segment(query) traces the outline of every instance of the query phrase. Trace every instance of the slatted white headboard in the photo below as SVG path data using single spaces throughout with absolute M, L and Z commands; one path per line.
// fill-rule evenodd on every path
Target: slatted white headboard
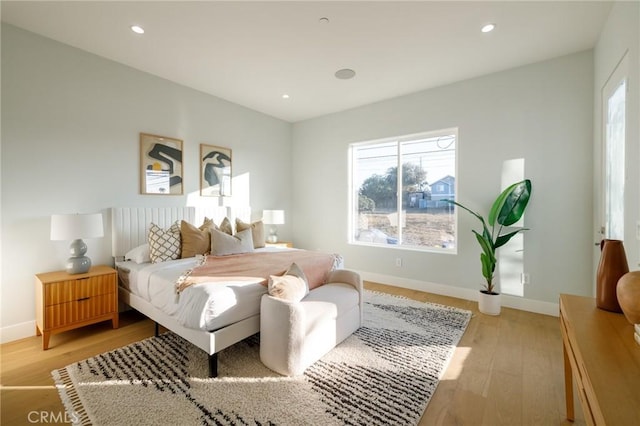
M 167 228 L 177 220 L 184 220 L 195 224 L 195 207 L 161 208 L 143 208 L 135 207 L 133 208 L 111 208 L 112 226 L 112 255 L 117 258 L 123 256 L 130 250 L 147 242 L 148 232 L 151 222 L 165 229 Z
M 227 216 L 234 223 L 236 217 L 248 223 L 251 217 L 251 207 L 234 208 L 213 206 L 215 207 L 171 207 L 153 208 L 139 207 L 111 208 L 112 234 L 112 255 L 116 258 L 123 257 L 129 250 L 147 242 L 148 234 L 151 222 L 166 230 L 177 220 L 184 220 L 197 226 L 201 225 L 205 217 L 211 218 L 217 225 Z

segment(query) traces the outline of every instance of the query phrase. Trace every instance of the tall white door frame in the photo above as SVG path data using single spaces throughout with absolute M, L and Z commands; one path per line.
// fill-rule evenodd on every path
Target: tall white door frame
M 629 66 L 626 51 L 612 71 L 601 90 L 601 101 L 600 117 L 601 129 L 596 148 L 599 155 L 599 164 L 595 186 L 596 192 L 595 197 L 597 205 L 596 214 L 595 246 L 594 265 L 598 263 L 600 255 L 599 243 L 604 238 L 624 239 L 624 205 L 625 201 L 624 188 L 628 159 L 625 158 L 625 150 L 627 145 L 626 128 L 628 121 L 628 109 L 624 106 L 629 88 L 628 81 Z M 611 161 L 612 155 L 617 160 Z M 619 112 L 616 116 L 615 110 Z

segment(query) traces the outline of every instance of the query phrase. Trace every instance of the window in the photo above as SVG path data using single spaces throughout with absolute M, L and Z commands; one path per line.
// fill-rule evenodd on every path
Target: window
M 351 174 L 350 195 L 350 243 L 415 249 L 455 251 L 455 222 L 453 206 L 442 200 L 455 199 L 455 183 L 457 128 L 438 131 L 375 141 L 352 144 L 350 148 Z
M 604 184 L 605 208 L 605 238 L 624 240 L 624 199 L 625 163 L 625 127 L 626 95 L 626 79 L 621 79 L 617 84 L 606 101 L 606 114 L 604 148 L 605 146 L 604 159 L 605 180 Z

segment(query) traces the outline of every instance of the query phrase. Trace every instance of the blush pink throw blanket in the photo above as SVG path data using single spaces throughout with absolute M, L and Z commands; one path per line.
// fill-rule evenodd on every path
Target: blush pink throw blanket
M 184 274 L 176 283 L 176 292 L 179 293 L 191 285 L 207 282 L 220 282 L 255 280 L 266 286 L 270 275 L 282 275 L 295 262 L 303 271 L 307 279 L 310 290 L 325 283 L 327 274 L 338 267 L 342 260 L 340 255 L 301 250 L 287 250 L 280 252 L 271 252 L 249 253 L 221 256 L 206 256 L 203 263 Z

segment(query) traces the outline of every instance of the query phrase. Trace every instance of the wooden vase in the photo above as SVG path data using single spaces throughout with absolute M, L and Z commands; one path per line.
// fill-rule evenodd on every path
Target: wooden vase
M 633 271 L 627 273 L 620 278 L 617 285 L 617 296 L 619 304 L 627 320 L 632 324 L 640 324 L 640 271 Z
M 596 294 L 596 306 L 601 309 L 614 312 L 622 312 L 617 296 L 617 284 L 620 278 L 629 271 L 626 255 L 622 241 L 616 240 L 605 239 L 601 241 L 601 256 L 597 271 Z

